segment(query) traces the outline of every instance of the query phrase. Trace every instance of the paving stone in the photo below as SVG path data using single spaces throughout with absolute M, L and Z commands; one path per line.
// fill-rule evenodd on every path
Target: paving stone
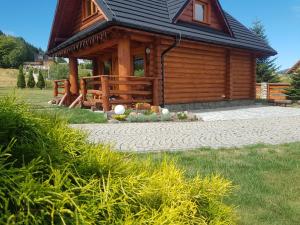
M 300 109 L 275 107 L 250 107 L 211 112 L 196 112 L 207 122 L 187 122 L 145 123 L 102 124 L 71 125 L 72 127 L 83 130 L 88 132 L 90 141 L 96 143 L 108 143 L 113 144 L 116 149 L 122 151 L 135 151 L 139 152 L 154 151 L 164 151 L 187 150 L 199 148 L 203 147 L 220 148 L 241 147 L 247 145 L 262 143 L 269 144 L 279 144 L 300 141 Z

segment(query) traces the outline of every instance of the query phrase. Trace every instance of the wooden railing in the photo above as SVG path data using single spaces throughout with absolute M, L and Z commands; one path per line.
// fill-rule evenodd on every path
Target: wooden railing
M 154 105 L 159 105 L 159 79 L 152 77 L 137 77 L 129 76 L 123 77 L 118 76 L 98 75 L 100 76 L 86 77 L 82 78 L 80 84 L 81 89 L 82 101 L 83 105 L 88 106 L 102 106 L 104 111 L 108 111 L 111 109 L 112 105 L 123 104 L 129 105 L 140 102 L 150 103 Z
M 60 96 L 61 94 L 62 98 L 60 99 L 59 100 L 59 105 L 69 105 L 70 103 L 70 95 L 71 97 L 70 90 L 70 83 L 68 79 L 65 79 L 61 80 L 55 80 L 54 83 L 54 98 L 56 98 Z

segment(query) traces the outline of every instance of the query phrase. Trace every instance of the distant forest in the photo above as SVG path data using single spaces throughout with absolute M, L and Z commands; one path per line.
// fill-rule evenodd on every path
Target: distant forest
M 34 56 L 39 53 L 43 53 L 43 51 L 30 44 L 20 37 L 15 37 L 10 35 L 4 34 L 0 29 L 0 68 L 17 68 L 25 62 L 28 61 L 32 61 L 34 60 Z

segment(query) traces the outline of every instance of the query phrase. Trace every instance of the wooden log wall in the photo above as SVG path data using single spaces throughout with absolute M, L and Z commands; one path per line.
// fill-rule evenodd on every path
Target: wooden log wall
M 174 104 L 200 102 L 206 102 L 230 100 L 255 99 L 255 75 L 253 62 L 253 58 L 251 54 L 234 50 L 229 51 L 225 48 L 190 42 L 182 41 L 180 45 L 167 54 L 165 61 L 165 100 L 166 104 Z M 163 40 L 161 47 L 163 49 L 172 44 L 173 41 Z
M 180 46 L 171 51 L 166 57 L 165 62 L 165 98 L 166 104 L 187 103 L 198 102 L 219 101 L 224 100 L 226 92 L 225 86 L 226 80 L 226 50 L 222 48 L 203 46 L 205 45 L 194 44 L 182 42 Z
M 252 55 L 249 53 L 242 52 L 236 51 L 232 51 L 231 54 L 231 74 L 233 82 L 232 93 L 232 99 L 236 100 L 251 99 L 255 99 L 255 74 Z

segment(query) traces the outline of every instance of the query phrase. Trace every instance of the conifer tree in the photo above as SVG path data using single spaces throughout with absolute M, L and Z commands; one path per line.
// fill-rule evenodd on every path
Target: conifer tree
M 26 83 L 24 74 L 23 70 L 23 66 L 20 66 L 19 68 L 19 72 L 17 80 L 17 87 L 22 89 L 26 88 Z
M 33 71 L 31 68 L 29 72 L 29 77 L 27 83 L 27 87 L 32 88 L 34 88 L 36 84 L 35 79 L 34 81 Z
M 276 58 L 264 57 L 260 57 L 262 58 L 257 59 L 257 82 L 259 83 L 263 82 L 274 83 L 280 82 L 280 81 L 278 74 L 278 69 L 280 68 L 275 65 Z M 269 43 L 264 26 L 261 21 L 255 21 L 250 29 L 259 37 L 263 40 L 268 44 L 270 44 Z
M 45 89 L 45 81 L 41 71 L 39 71 L 38 80 L 37 85 L 36 86 L 42 90 L 44 87 Z
M 300 70 L 298 70 L 294 75 L 293 73 L 292 78 L 291 87 L 288 89 L 287 89 L 286 93 L 288 97 L 288 99 L 293 100 L 300 100 Z

